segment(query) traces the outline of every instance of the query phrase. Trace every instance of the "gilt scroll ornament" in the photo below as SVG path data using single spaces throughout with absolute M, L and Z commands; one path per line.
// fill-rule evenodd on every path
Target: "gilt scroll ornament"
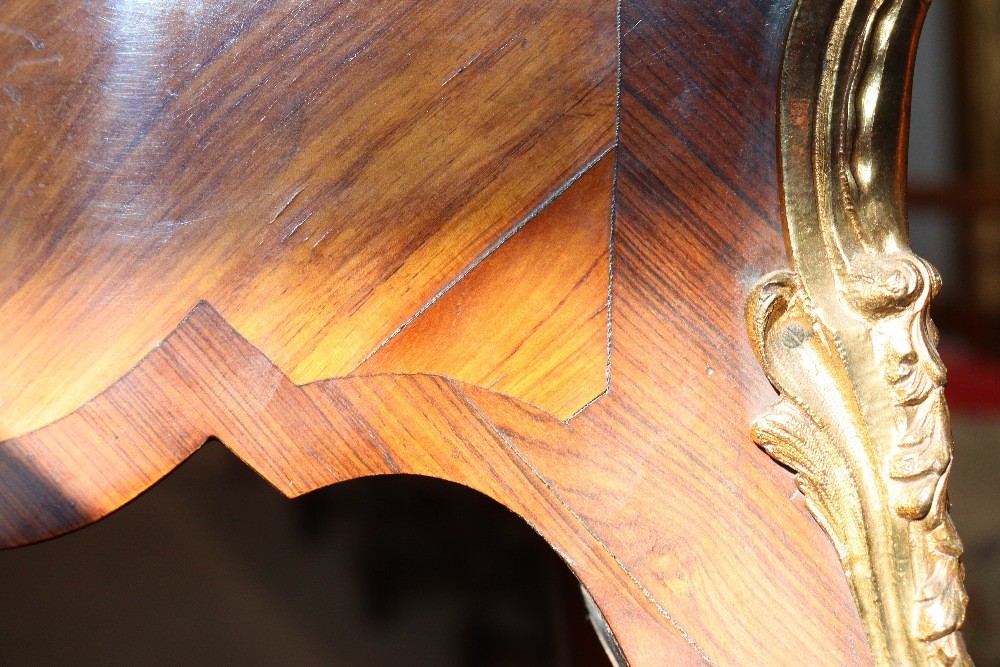
M 918 32 L 926 11 L 926 0 L 798 0 L 785 48 L 779 114 L 781 172 L 786 238 L 792 269 L 766 275 L 751 293 L 746 316 L 752 343 L 768 377 L 781 394 L 778 402 L 752 425 L 753 437 L 774 459 L 794 469 L 807 506 L 833 542 L 844 567 L 877 665 L 931 666 L 972 665 L 960 633 L 967 601 L 961 562 L 962 546 L 948 512 L 947 484 L 952 456 L 950 420 L 943 394 L 946 373 L 936 352 L 937 334 L 927 310 L 941 283 L 934 268 L 909 250 L 904 195 L 909 88 Z

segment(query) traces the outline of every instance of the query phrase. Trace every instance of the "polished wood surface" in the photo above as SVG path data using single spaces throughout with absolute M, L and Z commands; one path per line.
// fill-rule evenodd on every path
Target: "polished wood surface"
M 607 154 L 483 262 L 475 266 L 456 284 L 358 367 L 357 373 L 435 374 L 453 378 L 515 396 L 562 419 L 568 419 L 605 391 L 608 379 L 611 213 L 615 155 Z
M 6 380 L 0 387 L 0 437 L 16 436 L 66 414 L 108 387 L 161 341 L 203 298 L 298 383 L 348 374 L 470 265 L 487 254 L 533 211 L 613 144 L 615 115 L 615 7 L 609 3 L 333 2 L 79 3 L 20 1 L 4 3 L 0 23 L 10 96 L 0 97 L 7 122 L 0 124 L 0 211 L 7 235 L 0 256 L 0 361 Z
M 20 0 L 0 9 L 4 59 L 59 53 L 62 60 L 17 66 L 0 153 L 1 276 L 0 537 L 7 546 L 49 537 L 97 520 L 145 490 L 213 435 L 288 496 L 362 475 L 402 473 L 437 476 L 476 488 L 520 514 L 558 551 L 596 599 L 633 665 L 870 665 L 866 641 L 835 551 L 808 513 L 790 475 L 751 443 L 747 424 L 775 397 L 747 344 L 742 315 L 746 293 L 759 277 L 783 264 L 774 137 L 777 75 L 790 9 L 787 3 L 658 1 L 518 3 L 191 3 L 157 14 L 144 5 L 67 3 Z

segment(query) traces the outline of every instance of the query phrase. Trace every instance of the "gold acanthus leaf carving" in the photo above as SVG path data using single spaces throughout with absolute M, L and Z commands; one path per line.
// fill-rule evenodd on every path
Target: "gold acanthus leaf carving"
M 890 664 L 970 665 L 959 632 L 967 603 L 961 563 L 962 545 L 947 512 L 946 482 L 951 460 L 950 424 L 942 387 L 946 375 L 931 343 L 936 335 L 926 314 L 928 301 L 940 282 L 928 263 L 907 253 L 886 262 L 887 276 L 868 273 L 859 278 L 847 296 L 868 336 L 876 365 L 880 368 L 888 406 L 884 414 L 892 438 L 875 442 L 865 424 L 858 395 L 851 382 L 844 340 L 814 311 L 797 273 L 782 270 L 764 277 L 750 297 L 747 317 L 752 343 L 768 377 L 782 395 L 776 404 L 752 424 L 752 438 L 776 460 L 797 472 L 796 481 L 809 509 L 836 547 L 871 637 L 885 644 Z M 908 553 L 911 587 L 886 566 L 903 546 Z M 894 651 L 891 646 L 892 624 L 904 642 Z M 917 651 L 917 658 L 907 658 L 906 644 Z M 889 616 L 893 606 L 900 608 L 895 619 Z M 911 623 L 893 623 L 910 616 Z M 890 527 L 880 526 L 889 517 Z M 895 605 L 887 597 L 896 595 Z
M 927 9 L 927 0 L 797 0 L 785 46 L 779 104 L 780 173 L 786 238 L 791 269 L 766 275 L 748 297 L 747 322 L 752 344 L 766 374 L 781 396 L 777 403 L 751 426 L 754 440 L 775 459 L 793 469 L 809 510 L 831 539 L 842 561 L 877 665 L 951 666 L 972 664 L 960 635 L 967 601 L 961 562 L 962 544 L 948 515 L 947 483 L 952 457 L 950 418 L 944 398 L 945 370 L 936 351 L 937 333 L 929 317 L 930 302 L 941 286 L 936 270 L 909 250 L 904 195 L 909 88 L 917 35 Z

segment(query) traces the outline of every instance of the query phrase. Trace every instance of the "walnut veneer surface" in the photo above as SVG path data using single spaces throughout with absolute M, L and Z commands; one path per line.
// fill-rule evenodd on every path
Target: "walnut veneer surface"
M 289 497 L 354 476 L 400 473 L 430 475 L 475 487 L 519 514 L 551 543 L 594 596 L 633 665 L 833 665 L 870 663 L 866 641 L 835 551 L 808 513 L 789 473 L 772 463 L 748 438 L 748 423 L 774 396 L 747 344 L 741 312 L 748 289 L 761 275 L 783 264 L 774 136 L 778 71 L 790 2 L 630 0 L 477 3 L 465 0 L 351 2 L 202 0 L 174 3 L 13 0 L 0 5 L 0 531 L 7 547 L 50 537 L 95 521 L 137 496 L 214 435 Z

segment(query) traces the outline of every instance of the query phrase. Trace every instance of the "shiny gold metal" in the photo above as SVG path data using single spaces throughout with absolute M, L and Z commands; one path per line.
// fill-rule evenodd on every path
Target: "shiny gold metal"
M 941 283 L 934 268 L 909 250 L 904 198 L 909 89 L 917 37 L 926 9 L 925 0 L 798 0 L 785 48 L 780 97 L 780 153 L 786 238 L 792 269 L 766 275 L 748 298 L 747 322 L 754 349 L 781 399 L 751 426 L 754 439 L 776 460 L 793 468 L 808 507 L 836 547 L 849 580 L 877 665 L 972 665 L 960 633 L 967 601 L 963 583 L 962 546 L 948 514 L 947 484 L 952 456 L 950 421 L 942 390 L 947 375 L 935 350 L 937 336 L 927 310 Z

